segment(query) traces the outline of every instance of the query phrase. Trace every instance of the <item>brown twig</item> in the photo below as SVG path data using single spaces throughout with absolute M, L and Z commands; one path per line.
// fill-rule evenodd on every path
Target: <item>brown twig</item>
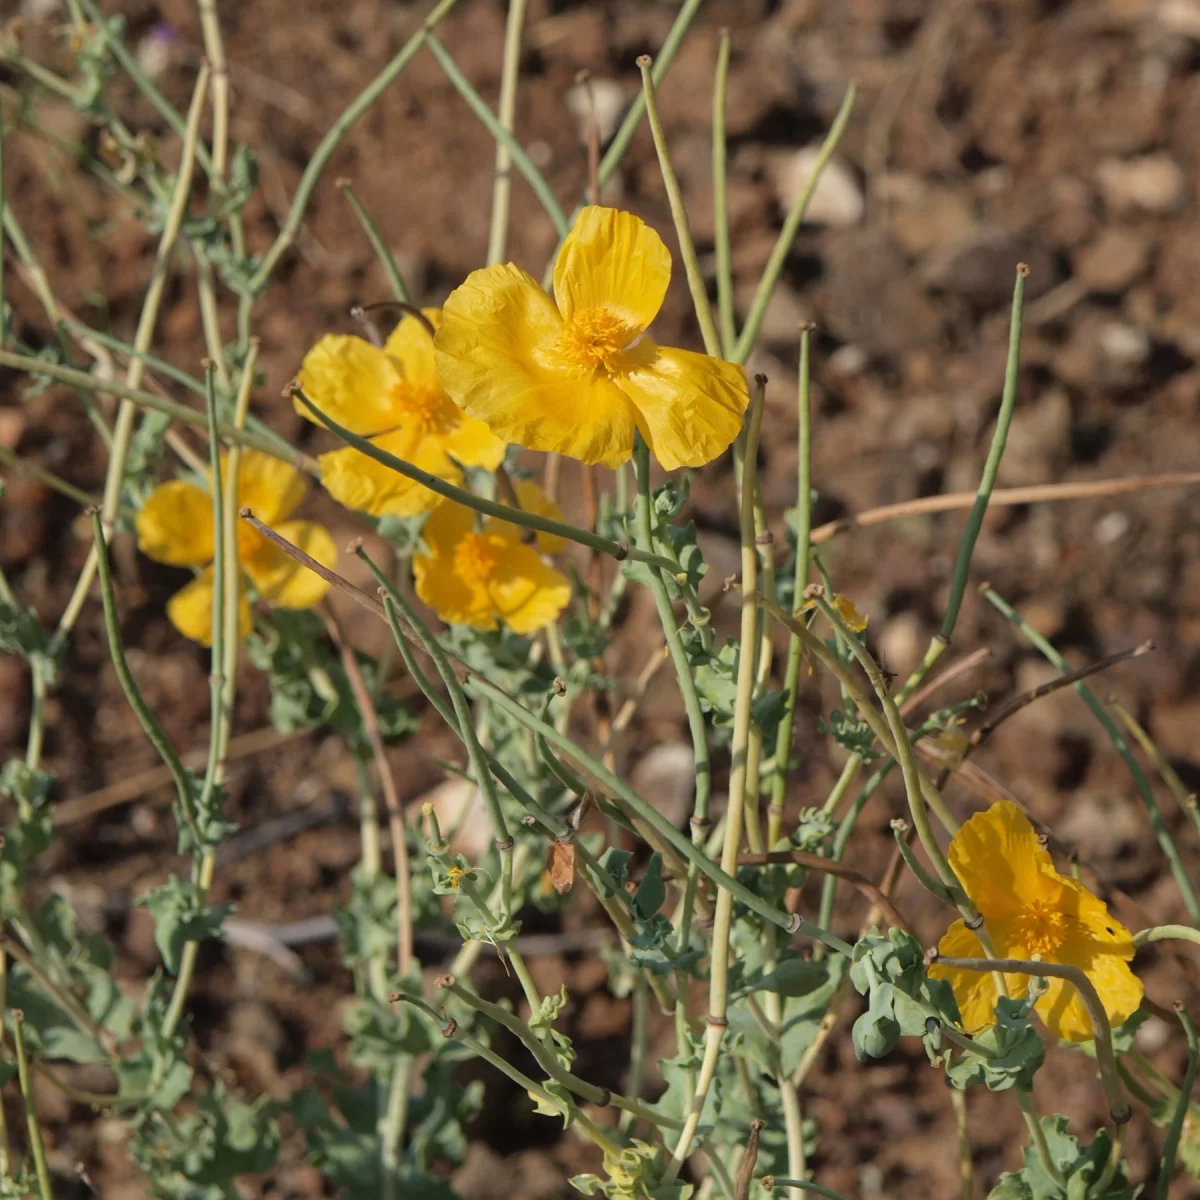
M 906 715 L 918 707 L 934 693 L 947 686 L 953 681 L 974 670 L 992 655 L 992 650 L 988 647 L 980 647 L 951 665 L 944 671 L 912 693 L 900 706 L 901 715 Z
M 748 1200 L 757 1162 L 760 1134 L 765 1122 L 754 1118 L 749 1124 L 749 1132 L 747 1142 L 734 1187 L 734 1200 Z
M 791 864 L 833 875 L 848 882 L 875 904 L 893 925 L 909 932 L 912 928 L 896 908 L 884 891 L 858 872 L 838 862 L 822 856 L 798 850 L 742 854 L 738 856 L 738 866 L 762 866 L 772 864 Z
M 412 901 L 406 827 L 393 773 L 387 757 L 375 704 L 363 678 L 355 653 L 331 605 L 327 603 L 323 605 L 323 614 L 328 632 L 338 649 L 351 691 L 363 722 L 364 732 L 373 752 L 384 798 L 393 848 L 397 901 L 397 963 L 399 976 L 407 979 L 413 954 Z
M 1108 480 L 994 489 L 988 507 L 994 508 L 1041 502 L 1054 502 L 1073 499 L 1109 497 L 1158 487 L 1195 485 L 1200 482 L 1200 472 L 1184 472 Z M 812 531 L 811 540 L 814 545 L 822 543 L 841 533 L 902 518 L 971 508 L 976 498 L 975 492 L 961 492 L 915 499 L 865 510 L 822 525 Z

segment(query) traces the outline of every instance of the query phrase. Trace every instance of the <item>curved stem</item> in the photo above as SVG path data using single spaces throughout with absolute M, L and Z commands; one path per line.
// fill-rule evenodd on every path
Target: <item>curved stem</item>
M 1200 931 L 1188 926 L 1173 924 L 1150 927 L 1137 932 L 1133 936 L 1133 945 L 1137 948 L 1159 941 L 1174 939 L 1188 941 L 1200 946 Z

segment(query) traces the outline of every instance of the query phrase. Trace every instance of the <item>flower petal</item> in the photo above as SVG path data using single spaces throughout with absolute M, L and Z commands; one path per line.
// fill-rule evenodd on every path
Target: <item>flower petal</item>
M 518 543 L 512 545 L 501 568 L 489 584 L 489 594 L 500 616 L 515 633 L 525 635 L 533 633 L 554 622 L 571 599 L 571 586 L 565 575 L 544 563 L 532 547 Z
M 520 479 L 513 484 L 519 506 L 524 511 L 560 521 L 565 521 L 564 515 L 559 507 L 547 498 L 540 487 L 530 479 Z M 485 523 L 485 531 L 498 533 L 514 541 L 522 540 L 524 528 L 498 518 L 489 518 Z M 543 554 L 557 554 L 567 546 L 567 539 L 538 531 L 536 538 L 537 550 Z
M 974 1034 L 993 1025 L 997 993 L 991 972 L 942 967 L 936 961 L 927 971 L 931 978 L 948 980 L 951 984 L 965 1030 L 969 1034 Z M 967 958 L 981 958 L 985 956 L 982 947 L 974 933 L 959 919 L 951 925 L 938 944 L 938 954 L 948 957 Z
M 384 344 L 383 351 L 398 363 L 404 379 L 419 386 L 430 387 L 439 387 L 434 356 L 434 339 L 424 324 L 413 315 L 406 313 L 394 328 Z M 436 329 L 440 326 L 442 315 L 440 308 L 429 307 L 420 309 L 423 314 Z
M 264 541 L 262 547 L 242 565 L 263 598 L 275 606 L 292 609 L 305 609 L 316 605 L 329 590 L 330 584 L 309 568 L 297 562 L 272 543 Z M 309 521 L 288 521 L 280 524 L 275 531 L 325 567 L 333 569 L 337 562 L 337 550 L 331 533 L 323 525 Z
M 585 462 L 616 466 L 631 457 L 635 421 L 634 410 L 624 395 L 601 375 L 568 368 L 554 350 L 563 326 L 552 301 L 526 273 L 509 264 L 475 271 L 448 297 L 436 343 L 437 368 L 447 392 L 468 414 L 485 422 L 497 437 L 536 450 L 561 453 Z
M 634 214 L 610 208 L 591 206 L 583 208 L 563 243 L 554 268 L 554 296 L 564 318 L 588 308 L 605 308 L 632 330 L 639 333 L 648 327 L 661 307 L 671 275 L 671 255 L 659 235 Z
M 212 500 L 209 494 L 194 484 L 183 480 L 173 480 L 153 488 L 136 517 L 138 547 L 148 556 L 157 561 L 176 566 L 202 566 L 212 561 L 214 553 Z
M 973 815 L 952 838 L 948 854 L 949 863 L 972 901 L 989 921 L 1011 916 L 1025 903 L 1046 896 L 1045 868 L 1054 874 L 1052 861 L 1023 812 L 1011 801 L 999 801 L 985 811 Z
M 396 364 L 388 354 L 361 338 L 344 335 L 326 335 L 305 355 L 298 378 L 302 389 L 312 402 L 334 421 L 365 437 L 377 434 L 395 427 L 403 414 L 397 406 L 397 390 L 402 380 Z M 297 398 L 293 401 L 297 412 L 308 420 L 321 424 Z
M 209 567 L 174 595 L 168 602 L 166 611 L 171 623 L 185 636 L 205 646 L 211 645 L 213 598 L 213 569 Z M 253 616 L 243 587 L 239 592 L 239 634 L 242 639 L 247 638 L 253 627 Z
M 416 516 L 431 510 L 442 502 L 442 496 L 351 447 L 319 456 L 322 484 L 336 500 L 348 507 L 376 515 Z M 462 473 L 446 455 L 440 439 L 430 438 L 417 442 L 405 429 L 371 439 L 376 446 L 455 485 L 462 484 Z
M 446 623 L 466 625 L 485 631 L 495 630 L 498 624 L 493 605 L 485 589 L 471 586 L 455 573 L 449 561 L 443 557 L 419 554 L 413 556 L 414 581 L 418 597 Z M 434 517 L 448 509 L 461 507 L 447 503 L 435 512 Z
M 711 461 L 726 450 L 742 428 L 742 417 L 750 400 L 744 369 L 723 360 L 685 350 L 655 346 L 645 338 L 629 357 L 630 367 L 614 378 L 617 385 L 630 399 L 638 412 L 638 426 L 657 460 L 667 471 L 683 466 L 699 466 Z
M 239 474 L 238 489 L 239 505 L 249 507 L 258 519 L 271 526 L 289 516 L 303 500 L 307 485 L 304 474 L 291 465 L 264 453 L 252 450 L 243 452 Z
M 507 443 L 495 435 L 484 422 L 464 413 L 456 429 L 441 439 L 442 445 L 447 454 L 456 461 L 468 466 L 483 467 L 493 471 L 503 462 L 507 448 Z
M 447 501 L 438 507 L 430 516 L 422 527 L 422 537 L 434 556 L 448 560 L 452 558 L 458 542 L 475 528 L 475 514 L 470 508 L 452 501 Z

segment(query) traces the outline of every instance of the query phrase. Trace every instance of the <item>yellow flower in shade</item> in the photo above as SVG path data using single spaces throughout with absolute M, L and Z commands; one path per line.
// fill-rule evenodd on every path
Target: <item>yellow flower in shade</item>
M 464 479 L 459 464 L 494 469 L 503 461 L 506 447 L 481 421 L 467 415 L 447 396 L 436 371 L 432 336 L 416 316 L 404 316 L 381 349 L 356 336 L 326 335 L 305 356 L 299 376 L 300 386 L 311 401 L 337 423 L 373 442 L 376 446 L 452 484 L 461 485 Z M 434 508 L 443 498 L 349 446 L 320 456 L 322 483 L 335 499 L 349 507 L 376 515 L 415 516 Z M 440 309 L 421 310 L 435 328 L 441 321 Z M 306 419 L 316 420 L 297 398 L 294 405 Z
M 447 623 L 466 625 L 485 631 L 495 630 L 501 620 L 517 634 L 531 634 L 554 622 L 571 597 L 571 586 L 565 575 L 544 562 L 537 552 L 550 553 L 562 548 L 562 539 L 538 533 L 535 545 L 523 541 L 521 527 L 492 517 L 477 531 L 473 510 L 449 501 L 431 513 L 421 532 L 431 553 L 414 555 L 413 566 L 417 595 Z M 561 513 L 529 482 L 515 485 L 521 508 L 561 519 Z
M 138 546 L 149 557 L 169 565 L 206 568 L 168 601 L 167 613 L 174 626 L 186 636 L 205 645 L 210 644 L 213 596 L 213 507 L 210 493 L 190 481 L 174 480 L 154 488 L 136 518 Z M 338 559 L 332 535 L 319 523 L 286 519 L 298 506 L 307 488 L 302 474 L 292 466 L 260 452 L 248 451 L 242 457 L 239 478 L 239 505 L 249 507 L 255 516 L 323 565 L 332 568 Z M 239 563 L 263 599 L 282 608 L 304 609 L 322 600 L 330 585 L 313 571 L 297 562 L 242 520 L 237 523 Z M 252 630 L 252 615 L 243 589 L 240 593 L 239 627 L 242 638 Z
M 951 841 L 948 858 L 952 868 L 981 915 L 998 957 L 1029 960 L 1038 955 L 1042 961 L 1079 967 L 1093 983 L 1113 1027 L 1124 1022 L 1140 1005 L 1144 987 L 1128 966 L 1134 952 L 1131 933 L 1110 915 L 1104 903 L 1079 883 L 1058 873 L 1027 818 L 1015 804 L 1002 800 L 966 822 Z M 972 1034 L 993 1024 L 997 993 L 991 973 L 941 967 L 935 961 L 929 975 L 950 980 L 966 1031 Z M 1035 1009 L 1051 1033 L 1070 1041 L 1086 1041 L 1093 1037 L 1087 1010 L 1075 987 L 1064 980 L 1051 978 Z M 987 957 L 977 937 L 960 918 L 941 939 L 937 952 L 946 957 Z M 1005 976 L 1010 996 L 1024 995 L 1030 977 L 1015 974 Z
M 670 253 L 658 235 L 633 214 L 600 207 L 585 207 L 563 243 L 554 270 L 554 301 L 523 271 L 510 263 L 475 271 L 447 298 L 436 342 L 438 370 L 448 392 L 469 413 L 485 421 L 497 435 L 531 449 L 564 454 L 584 462 L 616 466 L 631 458 L 635 431 L 640 431 L 657 460 L 667 469 L 705 464 L 724 452 L 739 432 L 750 395 L 743 368 L 712 357 L 657 345 L 644 333 L 662 306 L 671 271 Z

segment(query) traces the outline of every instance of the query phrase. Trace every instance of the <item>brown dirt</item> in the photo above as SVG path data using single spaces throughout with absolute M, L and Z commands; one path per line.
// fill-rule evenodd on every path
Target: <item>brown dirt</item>
M 729 119 L 734 260 L 742 308 L 783 218 L 775 183 L 787 155 L 821 137 L 853 77 L 863 94 L 842 150 L 852 188 L 868 198 L 866 218 L 844 228 L 804 227 L 752 367 L 771 376 L 762 478 L 774 529 L 794 499 L 796 322 L 817 320 L 815 469 L 819 520 L 884 503 L 976 486 L 998 405 L 1014 264 L 1032 266 L 1018 407 L 1002 485 L 1192 470 L 1200 461 L 1199 223 L 1200 7 L 1139 1 L 710 0 L 661 93 L 661 107 L 703 254 L 712 248 L 708 150 L 712 71 L 720 25 L 734 30 Z M 351 328 L 348 306 L 387 295 L 386 282 L 334 181 L 350 176 L 422 298 L 435 303 L 484 257 L 492 142 L 424 52 L 341 147 L 317 191 L 304 231 L 257 310 L 267 381 L 257 411 L 308 448 L 320 440 L 275 395 L 322 331 Z M 1200 778 L 1200 519 L 1187 489 L 998 511 L 987 520 L 973 565 L 1078 664 L 1153 637 L 1157 651 L 1100 679 L 1144 719 L 1190 787 Z M 236 92 L 232 135 L 259 149 L 264 190 L 247 211 L 250 245 L 267 246 L 323 129 L 418 23 L 419 5 L 265 0 L 220 4 Z M 1183 912 L 1127 774 L 1100 730 L 1072 694 L 1057 694 L 1004 725 L 978 761 L 1137 901 L 1151 923 L 1181 918 Z M 817 1178 L 846 1193 L 910 1197 L 955 1193 L 950 1102 L 916 1046 L 860 1068 L 844 1031 L 833 1036 L 805 1096 L 822 1129 Z M 153 249 L 125 206 L 30 134 L 16 133 L 8 143 L 8 192 L 61 297 L 87 321 L 131 338 Z M 248 951 L 206 951 L 193 1008 L 210 1064 L 248 1090 L 285 1092 L 302 1081 L 304 1052 L 336 1043 L 349 982 L 332 947 L 302 952 L 314 982 L 302 987 Z M 636 90 L 635 55 L 659 45 L 674 12 L 669 3 L 532 3 L 517 131 L 565 202 L 581 194 L 586 159 L 564 97 L 581 66 Z M 958 514 L 907 520 L 838 538 L 826 552 L 832 575 L 865 613 L 891 670 L 904 676 L 936 629 L 963 520 Z M 47 754 L 63 802 L 154 765 L 110 668 L 96 603 L 89 603 L 51 705 Z M 179 746 L 204 745 L 208 709 L 205 656 L 171 629 L 162 608 L 180 577 L 126 550 L 117 557 L 125 639 L 147 698 Z M 67 887 L 81 902 L 143 891 L 177 866 L 162 790 L 65 831 L 39 866 L 38 888 Z M 242 860 L 220 874 L 216 897 L 263 921 L 317 915 L 345 897 L 358 842 L 353 821 L 343 819 Z M 564 1196 L 582 1153 L 549 1122 L 512 1115 L 517 1099 L 489 1077 L 490 1098 L 459 1180 L 464 1196 Z M 75 505 L 8 471 L 0 561 L 21 596 L 56 621 L 87 551 Z M 238 763 L 231 813 L 244 828 L 354 792 L 353 770 L 337 739 L 313 736 Z M 55 388 L 23 404 L 21 380 L 1 377 L 0 438 L 94 493 L 104 477 L 94 435 L 67 392 Z M 586 955 L 540 961 L 538 970 L 573 987 L 573 1032 L 597 1072 L 622 1059 L 628 1014 Z M 1003 696 L 1044 680 L 1042 662 L 969 591 L 952 652 L 991 646 L 993 658 L 952 693 Z M 59 1161 L 89 1160 L 105 1197 L 136 1196 L 111 1129 L 39 1092 Z M 485 97 L 496 99 L 503 7 L 464 0 L 440 36 Z M 201 39 L 191 3 L 120 4 L 136 42 L 164 20 L 178 32 L 160 85 L 185 106 Z M 1066 1110 L 1081 1134 L 1103 1117 L 1103 1098 L 1086 1060 L 1053 1049 L 1036 1091 L 1042 1111 Z M 971 1094 L 971 1128 L 981 1180 L 1015 1165 L 1023 1132 L 1012 1098 Z M 732 569 L 730 470 L 719 464 L 697 481 L 693 503 L 716 581 Z M 674 241 L 649 134 L 642 130 L 607 199 L 638 211 Z M 837 767 L 814 733 L 819 700 L 834 694 L 818 679 L 804 700 L 795 806 L 822 798 Z M 684 738 L 677 698 L 664 671 L 620 751 L 630 765 L 653 743 Z M 194 371 L 203 354 L 195 296 L 172 286 L 157 340 L 158 353 Z M 428 756 L 455 752 L 427 718 L 421 735 L 391 753 L 406 800 L 424 794 L 440 777 Z M 868 808 L 849 860 L 872 878 L 882 874 L 900 796 L 894 787 Z M 537 273 L 553 248 L 553 230 L 518 180 L 510 256 Z M 0 660 L 0 753 L 17 752 L 28 707 L 28 681 L 11 660 Z M 147 930 L 137 918 L 109 917 L 125 982 L 138 987 L 154 964 Z M 634 676 L 655 636 L 651 608 L 632 603 L 611 665 L 623 679 Z M 1148 991 L 1160 1003 L 1195 1001 L 1194 982 L 1164 955 L 1146 954 Z M 262 1195 L 318 1196 L 321 1185 L 292 1142 Z M 655 332 L 666 343 L 698 344 L 681 276 Z M 1137 1118 L 1128 1143 L 1133 1178 L 1148 1177 L 1160 1135 Z M 244 670 L 238 732 L 266 724 L 266 687 Z M 29 341 L 46 334 L 34 295 L 12 278 L 16 328 Z M 897 900 L 931 942 L 945 918 L 904 882 Z M 157 128 L 151 111 L 120 84 L 115 102 L 133 128 Z M 42 117 L 62 138 L 87 138 L 81 117 L 49 104 Z M 1177 1075 L 1182 1039 L 1164 1025 L 1155 1061 Z M 1200 857 L 1187 826 L 1166 796 L 1163 803 L 1193 871 Z M 316 495 L 308 505 L 348 539 L 353 522 Z M 378 649 L 381 632 L 354 619 L 358 644 Z M 839 924 L 855 929 L 864 902 L 847 897 Z M 962 814 L 982 798 L 951 788 Z

